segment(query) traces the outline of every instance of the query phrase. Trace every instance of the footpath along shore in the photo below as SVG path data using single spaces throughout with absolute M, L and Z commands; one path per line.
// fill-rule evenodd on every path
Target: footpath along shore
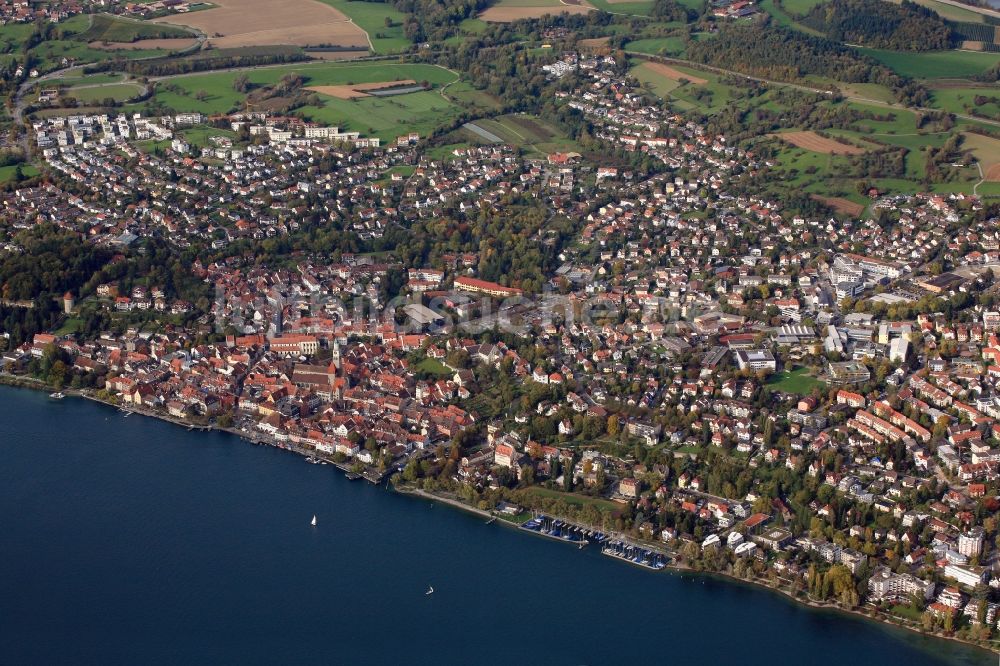
M 994 654 L 1000 653 L 1000 641 L 991 641 L 994 645 L 986 646 L 957 637 L 924 631 L 919 625 L 880 613 L 874 616 L 863 608 L 849 609 L 835 603 L 820 602 L 800 597 L 779 584 L 790 582 L 781 578 L 776 585 L 765 579 L 745 579 L 723 572 L 696 570 L 677 560 L 676 553 L 665 550 L 659 544 L 651 546 L 671 558 L 665 568 L 678 573 L 715 577 L 739 584 L 750 585 L 777 593 L 792 601 L 815 610 L 845 613 L 872 621 L 907 630 L 927 637 L 954 641 Z M 133 406 L 124 406 L 101 398 L 88 391 L 76 389 L 62 389 L 66 397 L 79 397 L 107 406 L 158 419 L 191 430 L 225 432 L 254 444 L 271 446 L 307 457 L 316 457 L 315 453 L 289 442 L 279 442 L 260 433 L 252 433 L 230 427 L 223 427 L 213 424 L 196 424 L 157 410 Z M 481 517 L 487 521 L 498 517 L 493 513 L 473 506 L 459 499 L 407 486 L 393 487 L 397 493 L 445 505 Z M 7 373 L 0 373 L 0 385 L 50 392 L 52 388 L 41 380 Z M 354 474 L 348 465 L 325 458 L 320 458 L 349 475 Z M 379 483 L 392 473 L 391 469 L 382 475 L 362 477 L 373 483 Z M 510 528 L 518 528 L 517 524 L 503 519 L 495 521 Z M 629 537 L 624 537 L 644 547 L 651 547 L 647 542 Z M 573 521 L 556 516 L 551 516 L 569 522 Z

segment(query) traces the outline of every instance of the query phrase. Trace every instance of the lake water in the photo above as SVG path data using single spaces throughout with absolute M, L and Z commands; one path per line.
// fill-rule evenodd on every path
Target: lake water
M 218 433 L 199 433 L 73 398 L 56 403 L 39 393 L 0 387 L 0 664 L 273 664 L 277 663 L 520 664 L 851 664 L 995 664 L 997 657 L 950 642 L 937 640 L 833 612 L 807 609 L 766 590 L 710 579 L 650 572 L 603 557 L 596 548 L 583 550 L 484 522 L 475 516 L 346 479 L 332 467 L 306 464 L 300 457 Z M 314 513 L 319 527 L 308 526 Z

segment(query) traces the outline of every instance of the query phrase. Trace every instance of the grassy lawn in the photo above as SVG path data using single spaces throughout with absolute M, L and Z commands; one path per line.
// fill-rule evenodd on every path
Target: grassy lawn
M 76 318 L 68 318 L 58 330 L 54 334 L 59 336 L 73 334 L 79 332 L 83 326 L 84 322 L 82 319 Z
M 428 357 L 424 359 L 416 365 L 416 370 L 438 375 L 441 376 L 449 376 L 453 374 L 453 371 L 436 359 Z
M 12 165 L 5 167 L 0 167 L 0 182 L 8 182 L 13 180 L 15 176 L 17 165 Z M 20 164 L 22 173 L 26 177 L 34 177 L 40 175 L 40 171 L 35 167 L 29 164 Z
M 1000 62 L 1000 53 L 961 51 L 939 51 L 916 53 L 902 52 L 865 48 L 857 48 L 859 52 L 869 56 L 882 63 L 902 75 L 913 78 L 963 78 L 982 73 Z
M 541 498 L 565 501 L 568 504 L 582 507 L 591 505 L 601 511 L 615 513 L 621 510 L 621 506 L 609 500 L 558 491 L 540 487 L 534 486 L 526 489 L 522 491 L 529 495 Z
M 777 373 L 770 378 L 767 383 L 772 389 L 787 393 L 791 393 L 803 395 L 810 393 L 814 387 L 824 388 L 824 384 L 808 374 L 808 369 L 803 367 L 788 371 Z
M 299 64 L 244 72 L 252 83 L 259 85 L 273 84 L 287 74 L 296 73 L 304 77 L 306 86 L 335 85 L 396 81 L 409 79 L 428 82 L 434 85 L 441 85 L 456 79 L 454 74 L 442 68 L 424 64 L 404 64 L 385 62 L 372 63 L 339 63 Z M 176 111 L 197 111 L 208 114 L 223 113 L 242 104 L 245 96 L 233 89 L 233 81 L 238 74 L 234 72 L 218 72 L 206 74 L 194 74 L 170 79 L 170 83 L 186 94 L 180 94 L 168 91 L 161 86 L 156 93 L 156 99 Z M 443 98 L 436 91 L 424 93 L 415 93 L 382 100 L 407 98 L 428 95 L 436 96 L 444 104 Z M 207 93 L 206 99 L 200 101 L 194 98 L 198 90 Z M 332 100 L 340 103 L 347 100 Z
M 518 515 L 496 514 L 498 519 L 507 522 L 517 525 L 522 525 L 532 519 L 532 515 L 529 511 L 524 511 Z
M 60 24 L 65 34 L 72 31 L 72 39 L 83 42 L 105 41 L 110 42 L 132 42 L 143 39 L 180 38 L 192 37 L 193 33 L 185 28 L 168 25 L 129 20 L 105 14 L 97 14 L 92 17 L 89 28 L 87 18 L 80 14 Z
M 381 54 L 403 51 L 411 46 L 411 42 L 404 36 L 403 25 L 406 19 L 406 15 L 385 2 L 367 2 L 360 0 L 320 0 L 343 13 L 368 34 L 375 52 Z M 386 27 L 386 19 L 390 20 L 391 26 Z
M 896 615 L 916 622 L 920 622 L 922 618 L 922 612 L 914 608 L 908 604 L 901 604 L 892 607 L 890 612 Z
M 338 126 L 350 131 L 358 131 L 367 136 L 377 136 L 384 140 L 391 140 L 406 132 L 416 132 L 423 136 L 428 136 L 438 127 L 459 114 L 461 109 L 445 99 L 436 91 L 422 91 L 408 94 L 385 97 L 369 97 L 346 100 L 323 96 L 324 103 L 323 107 L 305 106 L 299 110 L 306 119 L 318 123 Z

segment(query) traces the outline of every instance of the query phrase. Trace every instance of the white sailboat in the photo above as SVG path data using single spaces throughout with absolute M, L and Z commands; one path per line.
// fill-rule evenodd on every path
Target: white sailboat
M 316 527 L 317 525 L 317 518 L 315 514 L 312 518 L 311 522 L 311 526 Z
M 433 586 L 429 586 L 429 587 L 428 591 L 424 594 L 428 596 L 433 594 L 434 592 L 434 590 Z

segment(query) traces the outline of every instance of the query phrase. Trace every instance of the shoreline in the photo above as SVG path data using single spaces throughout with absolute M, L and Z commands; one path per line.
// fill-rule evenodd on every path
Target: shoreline
M 723 579 L 726 584 L 741 584 L 775 593 L 787 600 L 816 611 L 824 611 L 847 614 L 878 624 L 905 630 L 930 639 L 937 639 L 950 641 L 981 650 L 992 655 L 1000 654 L 1000 648 L 991 648 L 953 636 L 930 633 L 910 624 L 893 622 L 882 612 L 874 616 L 867 613 L 863 608 L 849 609 L 834 603 L 820 602 L 794 595 L 780 586 L 774 586 L 758 579 L 743 579 L 729 573 L 718 571 L 696 570 L 685 564 L 679 564 L 670 552 L 671 560 L 663 570 L 676 574 L 685 574 Z M 459 500 L 439 495 L 419 488 L 405 487 L 394 489 L 397 493 L 447 505 L 453 508 L 486 518 L 495 517 L 491 513 L 469 505 Z M 518 528 L 515 524 L 502 520 L 496 522 L 512 528 Z M 636 540 L 641 546 L 648 547 L 645 542 Z
M 778 594 L 790 601 L 814 610 L 837 612 L 856 616 L 875 623 L 909 631 L 927 638 L 951 641 L 980 650 L 991 655 L 1000 654 L 1000 647 L 987 647 L 958 637 L 926 632 L 917 626 L 890 621 L 883 613 L 873 616 L 860 609 L 848 609 L 834 603 L 819 602 L 797 596 L 779 586 L 774 586 L 756 579 L 743 579 L 726 572 L 702 570 L 696 570 L 685 564 L 677 563 L 674 552 L 662 548 L 659 544 L 651 546 L 642 540 L 634 539 L 640 546 L 653 548 L 668 555 L 670 559 L 664 570 L 669 572 L 723 578 L 727 584 L 737 583 L 765 589 Z M 282 443 L 234 428 L 189 423 L 166 414 L 140 407 L 124 406 L 102 399 L 83 390 L 66 388 L 62 390 L 66 397 L 80 398 L 99 404 L 136 413 L 193 431 L 226 433 L 254 445 L 266 445 L 309 458 L 316 456 L 315 452 L 307 451 L 291 443 Z M 494 513 L 472 506 L 461 500 L 437 494 L 423 489 L 406 486 L 399 487 L 393 486 L 392 490 L 399 494 L 446 505 L 452 508 L 487 519 L 498 519 L 494 522 L 517 530 L 518 525 L 497 517 Z M 37 379 L 0 372 L 0 385 L 43 392 L 51 391 L 52 387 Z M 323 458 L 321 459 L 345 473 L 345 478 L 354 472 L 344 464 Z M 379 483 L 391 474 L 387 471 L 376 482 L 364 474 L 360 477 L 374 484 Z

